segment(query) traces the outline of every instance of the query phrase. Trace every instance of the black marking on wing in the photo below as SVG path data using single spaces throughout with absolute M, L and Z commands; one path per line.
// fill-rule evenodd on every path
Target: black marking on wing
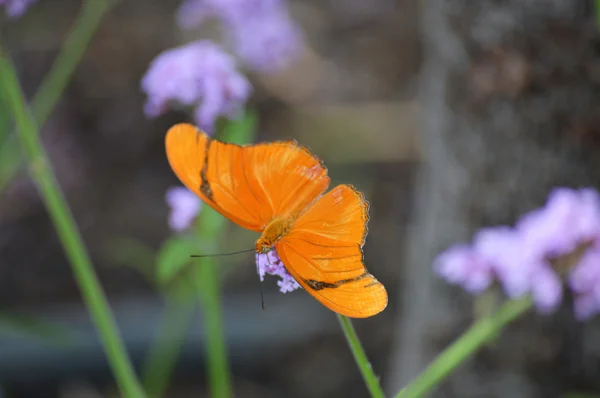
M 374 280 L 374 281 L 362 287 L 366 288 L 376 285 L 378 285 L 380 282 L 378 280 Z
M 206 144 L 205 156 L 203 166 L 200 172 L 200 176 L 202 181 L 200 187 L 200 192 L 208 199 L 214 202 L 213 196 L 213 192 L 207 179 L 207 173 L 209 158 L 209 150 L 213 140 L 209 137 L 207 137 Z
M 326 282 L 309 279 L 305 279 L 304 282 L 312 289 L 317 291 L 322 290 L 326 288 L 336 288 L 344 284 L 360 280 L 365 278 L 371 275 L 367 272 L 366 272 L 354 278 L 346 279 L 339 280 L 333 283 Z

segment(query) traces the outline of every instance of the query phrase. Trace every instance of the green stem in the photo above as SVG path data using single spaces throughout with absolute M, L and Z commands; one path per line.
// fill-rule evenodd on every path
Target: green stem
M 155 344 L 151 348 L 143 367 L 142 376 L 143 384 L 149 397 L 154 398 L 164 397 L 167 388 L 187 333 L 189 329 L 191 318 L 194 312 L 195 306 L 190 303 L 180 303 L 173 299 L 167 297 L 167 302 L 163 314 L 158 337 Z
M 193 266 L 194 278 L 198 284 L 197 292 L 203 308 L 203 316 L 205 324 L 206 338 L 205 348 L 207 355 L 209 383 L 212 397 L 227 398 L 232 396 L 231 381 L 222 317 L 220 280 L 218 266 L 214 258 L 206 257 L 197 260 Z M 225 225 L 225 219 L 211 208 L 207 206 L 202 209 L 198 222 L 198 238 L 206 253 L 213 253 L 217 250 L 219 240 Z
M 195 261 L 193 268 L 194 278 L 198 286 L 198 295 L 204 310 L 203 314 L 206 331 L 206 346 L 209 383 L 212 397 L 227 398 L 232 396 L 231 381 L 224 330 L 222 320 L 220 273 L 216 259 L 209 257 L 204 257 Z M 226 224 L 225 218 L 208 206 L 204 206 L 197 221 L 197 236 L 200 246 L 204 253 L 216 253 Z M 239 119 L 227 121 L 222 128 L 222 136 L 224 141 L 240 144 L 246 144 L 252 140 L 256 123 L 256 115 L 252 112 L 247 111 Z
M 227 351 L 221 314 L 222 310 L 220 296 L 220 282 L 215 262 L 211 260 L 202 259 L 196 267 L 196 280 L 201 281 L 202 286 L 199 295 L 203 305 L 203 313 L 206 331 L 206 345 L 208 360 L 208 372 L 210 384 L 211 396 L 222 398 L 227 398 L 232 396 L 231 385 L 231 379 Z
M 38 126 L 43 126 L 46 121 L 51 114 L 74 72 L 99 25 L 103 17 L 111 5 L 108 0 L 85 0 L 74 25 L 62 46 L 50 70 L 36 92 L 31 102 L 31 111 Z M 14 176 L 19 169 L 21 159 L 17 137 L 10 135 L 0 149 L 0 159 L 3 159 L 0 169 L 0 191 Z
M 17 132 L 30 167 L 30 172 L 38 187 L 71 266 L 85 303 L 98 331 L 111 367 L 122 392 L 126 397 L 144 397 L 143 393 L 118 332 L 117 327 L 105 296 L 98 281 L 74 219 L 54 175 L 46 153 L 41 144 L 37 127 L 28 107 L 14 68 L 8 56 L 0 45 L 0 88 L 4 88 L 5 99 L 14 116 L 17 127 Z
M 32 99 L 31 108 L 34 117 L 38 125 L 43 125 L 50 115 L 66 87 L 73 73 L 83 56 L 105 13 L 109 10 L 111 3 L 106 0 L 85 0 L 75 23 L 67 38 L 62 45 L 50 71 L 46 76 Z
M 531 300 L 528 298 L 519 300 L 509 300 L 493 315 L 479 320 L 466 332 L 447 348 L 412 382 L 397 394 L 394 398 L 406 398 L 421 397 L 434 388 L 442 381 L 458 366 L 496 335 L 505 326 L 530 309 L 532 305 Z
M 378 378 L 375 374 L 354 328 L 349 318 L 345 316 L 337 314 L 338 319 L 343 330 L 353 355 L 368 389 L 372 398 L 381 398 L 385 397 Z

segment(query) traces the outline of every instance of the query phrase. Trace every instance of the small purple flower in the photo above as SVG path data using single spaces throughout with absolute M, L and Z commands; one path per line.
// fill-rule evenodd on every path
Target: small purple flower
M 543 208 L 531 212 L 523 216 L 517 224 L 517 228 L 521 232 L 528 251 L 534 251 L 528 255 L 542 257 L 556 257 L 572 252 L 582 241 L 597 239 L 600 234 L 600 199 L 597 193 L 591 189 L 575 190 L 564 188 L 557 188 L 552 191 L 546 204 Z
M 277 283 L 282 293 L 290 292 L 296 289 L 300 288 L 300 286 L 296 281 L 289 273 L 281 261 L 274 247 L 269 253 L 256 253 L 256 261 L 257 269 L 261 282 L 264 280 L 264 275 L 266 274 L 279 276 L 282 279 Z
M 535 268 L 535 272 L 531 274 L 531 295 L 537 309 L 542 313 L 550 313 L 556 309 L 562 300 L 563 292 L 563 283 L 557 273 L 549 266 L 545 264 L 540 264 Z
M 582 320 L 586 319 L 600 312 L 600 251 L 597 247 L 589 250 L 584 254 L 576 266 L 571 271 L 568 278 L 568 282 L 571 289 L 575 293 L 574 303 L 576 316 Z
M 186 188 L 182 187 L 171 187 L 166 194 L 166 200 L 171 209 L 169 217 L 169 226 L 175 231 L 180 232 L 190 227 L 193 221 L 199 213 L 201 206 L 201 201 L 197 196 Z
M 188 0 L 183 3 L 178 12 L 178 21 L 180 26 L 185 29 L 196 27 L 212 17 L 221 21 L 225 27 L 226 37 L 233 46 L 238 57 L 242 59 L 246 65 L 260 72 L 271 73 L 282 69 L 298 56 L 302 47 L 303 37 L 300 29 L 290 17 L 286 4 L 283 0 Z
M 521 296 L 529 290 L 531 269 L 522 263 L 520 257 L 520 238 L 514 230 L 505 226 L 499 226 L 492 228 L 484 228 L 477 233 L 474 240 L 473 248 L 485 261 L 489 263 L 495 275 L 501 283 L 506 294 L 512 298 Z
M 16 18 L 24 14 L 28 7 L 29 7 L 38 0 L 0 0 L 0 6 L 4 5 L 6 14 L 10 18 Z
M 203 130 L 211 133 L 214 129 L 214 123 L 219 116 L 232 118 L 243 106 L 251 91 L 251 86 L 247 79 L 237 71 L 234 59 L 223 51 L 216 45 L 208 41 L 198 41 L 165 51 L 152 61 L 148 71 L 141 81 L 142 88 L 149 96 L 144 108 L 147 117 L 155 117 L 165 112 L 171 103 L 176 103 L 186 106 L 192 106 L 196 108 L 194 113 L 196 122 Z
M 472 293 L 479 293 L 490 285 L 494 278 L 500 283 L 508 297 L 515 298 L 527 293 L 531 295 L 537 309 L 543 313 L 553 312 L 562 300 L 564 283 L 559 274 L 560 269 L 554 269 L 552 259 L 559 259 L 583 249 L 583 254 L 570 265 L 568 284 L 575 296 L 575 312 L 580 320 L 600 312 L 600 195 L 592 189 L 575 190 L 566 188 L 559 188 L 552 191 L 546 205 L 523 216 L 514 229 L 504 226 L 482 229 L 476 236 L 472 246 L 458 245 L 441 254 L 434 265 L 437 272 L 450 283 L 459 284 Z M 474 283 L 481 274 L 485 275 L 484 282 Z
M 300 53 L 303 40 L 301 30 L 290 20 L 288 15 L 283 13 L 274 13 L 267 21 L 259 19 L 252 19 L 239 23 L 232 33 L 235 50 L 244 63 L 253 69 L 265 73 L 274 73 L 287 67 Z
M 438 256 L 434 262 L 434 269 L 449 283 L 462 285 L 468 292 L 477 294 L 480 293 L 489 287 L 493 279 L 493 275 L 490 263 L 486 261 L 472 249 L 465 245 L 457 245 L 442 253 Z

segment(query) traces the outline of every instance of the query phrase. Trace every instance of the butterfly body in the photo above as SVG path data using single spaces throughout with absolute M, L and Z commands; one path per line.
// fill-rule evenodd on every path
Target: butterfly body
M 256 243 L 256 253 L 266 253 L 270 251 L 277 241 L 278 241 L 285 235 L 289 232 L 293 223 L 293 219 L 290 218 L 286 219 L 280 218 L 276 218 L 269 222 L 264 229 L 261 236 Z
M 310 294 L 329 309 L 347 316 L 361 318 L 372 316 L 386 308 L 388 299 L 386 289 L 364 266 L 362 249 L 367 232 L 369 205 L 362 194 L 350 185 L 339 185 L 327 192 L 330 182 L 324 164 L 306 148 L 293 141 L 284 141 L 243 146 L 220 142 L 211 138 L 191 124 L 177 124 L 168 131 L 165 141 L 167 157 L 172 168 L 184 185 L 221 214 L 242 227 L 261 233 L 255 248 L 257 253 L 262 254 L 275 250 L 289 274 Z

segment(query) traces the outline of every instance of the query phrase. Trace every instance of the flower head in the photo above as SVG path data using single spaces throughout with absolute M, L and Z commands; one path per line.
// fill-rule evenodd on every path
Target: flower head
M 274 13 L 267 21 L 260 19 L 249 19 L 238 24 L 232 32 L 232 36 L 236 52 L 245 64 L 255 70 L 267 73 L 272 73 L 285 68 L 300 52 L 302 45 L 302 34 L 300 29 L 292 22 L 287 14 L 281 13 Z
M 217 45 L 208 41 L 198 41 L 183 46 L 165 51 L 153 60 L 141 84 L 148 97 L 145 107 L 145 114 L 150 117 L 155 117 L 165 112 L 171 103 L 177 103 L 182 105 L 195 107 L 195 115 L 196 123 L 207 132 L 212 132 L 214 128 L 214 123 L 219 116 L 232 117 L 245 103 L 251 90 L 248 80 L 236 70 L 234 58 L 223 52 Z
M 559 188 L 552 191 L 545 206 L 524 215 L 517 224 L 530 255 L 545 256 L 559 256 L 572 252 L 583 241 L 597 238 L 600 234 L 600 199 L 597 192 L 589 189 L 575 190 L 564 188 Z
M 442 253 L 434 260 L 434 267 L 439 274 L 450 283 L 462 285 L 468 291 L 472 293 L 479 293 L 488 288 L 493 279 L 491 264 L 484 259 L 470 247 L 465 245 L 457 245 Z
M 600 249 L 596 247 L 587 251 L 582 257 L 576 267 L 572 269 L 568 277 L 568 282 L 569 286 L 574 293 L 574 306 L 576 316 L 580 319 L 586 319 L 600 312 Z
M 178 20 L 180 27 L 188 29 L 199 25 L 208 19 L 215 18 L 221 21 L 225 27 L 226 37 L 233 46 L 237 55 L 247 65 L 255 70 L 268 73 L 277 71 L 288 65 L 300 52 L 303 40 L 300 28 L 291 19 L 284 0 L 188 0 L 183 3 L 178 12 Z
M 199 213 L 201 206 L 201 201 L 197 196 L 186 188 L 182 187 L 173 187 L 168 190 L 166 194 L 166 200 L 171 209 L 169 217 L 169 226 L 175 231 L 182 231 L 190 227 L 193 221 Z
M 530 275 L 531 271 L 530 267 L 522 266 L 520 259 L 520 239 L 516 232 L 511 228 L 504 226 L 489 228 L 485 228 L 481 230 L 476 234 L 473 245 L 473 250 L 488 263 L 497 279 L 501 282 L 505 292 L 510 297 L 517 297 L 527 292 L 530 287 Z
M 0 0 L 0 6 L 4 5 L 6 14 L 10 18 L 16 18 L 24 14 L 28 7 L 29 7 L 38 0 Z
M 277 283 L 282 293 L 290 292 L 296 289 L 300 288 L 300 286 L 296 281 L 289 273 L 281 261 L 277 253 L 275 248 L 267 253 L 256 253 L 256 259 L 257 271 L 262 282 L 264 279 L 265 274 L 280 276 L 281 280 L 277 282 Z
M 504 227 L 484 228 L 476 236 L 472 246 L 459 245 L 449 249 L 438 256 L 434 266 L 438 273 L 450 283 L 460 284 L 469 292 L 478 293 L 488 287 L 494 278 L 502 287 L 507 295 L 512 298 L 530 293 L 539 312 L 551 312 L 560 304 L 563 294 L 564 282 L 561 276 L 565 273 L 558 265 L 560 261 L 566 259 L 568 270 L 568 285 L 575 295 L 575 313 L 582 320 L 600 311 L 600 196 L 596 191 L 589 189 L 576 190 L 560 188 L 552 191 L 545 206 L 524 215 L 514 228 Z

